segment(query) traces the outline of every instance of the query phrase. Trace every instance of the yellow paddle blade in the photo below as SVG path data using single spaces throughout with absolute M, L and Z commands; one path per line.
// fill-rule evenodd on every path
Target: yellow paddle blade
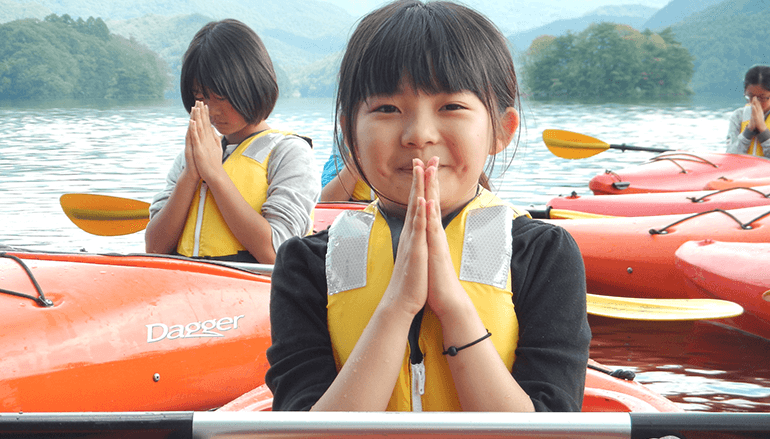
M 101 236 L 114 236 L 131 234 L 143 230 L 149 221 L 149 204 L 143 201 L 103 195 L 87 194 L 65 194 L 60 197 L 60 203 L 64 212 L 73 223 L 86 232 Z
M 743 313 L 743 307 L 733 302 L 716 299 L 658 299 L 632 298 L 587 294 L 588 314 L 614 318 L 633 320 L 676 321 L 725 318 L 737 316 Z
M 580 159 L 590 157 L 600 153 L 610 148 L 610 145 L 602 141 L 589 136 L 573 132 L 562 130 L 548 129 L 543 131 L 543 141 L 551 152 L 556 156 L 567 159 Z

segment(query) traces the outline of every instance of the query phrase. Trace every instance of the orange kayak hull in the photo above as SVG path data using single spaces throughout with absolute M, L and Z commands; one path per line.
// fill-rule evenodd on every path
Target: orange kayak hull
M 720 323 L 770 340 L 770 273 L 767 269 L 767 263 L 770 259 L 770 242 L 724 242 L 709 240 L 702 241 L 689 241 L 681 245 L 675 253 L 675 263 L 693 289 L 706 297 L 728 300 L 739 304 L 745 309 L 742 315 L 720 321 Z
M 634 193 L 622 195 L 583 196 L 575 195 L 554 198 L 547 203 L 550 208 L 605 215 L 629 217 L 697 213 L 717 209 L 727 210 L 758 206 L 770 206 L 770 185 L 766 186 L 730 188 L 719 190 L 643 193 Z
M 685 241 L 711 239 L 721 241 L 746 242 L 770 242 L 770 207 L 765 206 L 695 214 L 560 220 L 542 220 L 562 226 L 574 237 L 582 253 L 586 269 L 588 293 L 633 297 L 668 298 L 690 298 L 701 297 L 688 284 L 675 265 L 675 252 Z
M 268 277 L 195 261 L 149 256 L 106 256 L 77 254 L 12 253 L 30 269 L 31 278 L 18 262 L 7 257 L 0 258 L 0 288 L 35 296 L 34 279 L 54 306 L 44 307 L 27 298 L 0 293 L 0 304 L 3 342 L 0 346 L 0 369 L 4 372 L 0 384 L 0 412 L 203 410 L 217 407 L 264 382 L 264 374 L 268 366 L 264 351 L 270 344 L 268 305 L 270 284 Z
M 589 183 L 589 188 L 595 195 L 625 194 L 655 192 L 699 191 L 705 189 L 708 183 L 715 180 L 765 178 L 770 174 L 770 160 L 762 157 L 722 153 L 690 153 L 678 151 L 659 155 L 645 163 L 616 171 L 608 171 L 592 178 Z

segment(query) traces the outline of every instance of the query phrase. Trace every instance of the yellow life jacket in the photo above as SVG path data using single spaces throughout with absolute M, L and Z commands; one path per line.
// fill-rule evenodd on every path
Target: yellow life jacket
M 764 157 L 762 145 L 757 141 L 756 135 L 751 139 L 751 143 L 746 154 Z M 740 132 L 743 132 L 748 125 L 751 118 L 751 105 L 746 105 L 743 115 L 743 119 L 741 125 Z M 766 119 L 766 123 L 770 128 L 770 113 Z
M 238 241 L 226 223 L 212 195 L 204 182 L 200 181 L 189 209 L 187 219 L 177 247 L 177 253 L 190 257 L 221 257 L 233 255 L 246 251 L 245 247 Z M 261 208 L 267 197 L 268 184 L 267 173 L 269 158 L 273 148 L 280 139 L 271 139 L 264 136 L 276 133 L 289 136 L 291 133 L 271 129 L 263 131 L 244 140 L 223 163 L 224 169 L 243 197 L 254 210 L 261 213 Z M 265 145 L 265 140 L 271 143 Z
M 354 188 L 351 198 L 356 201 L 371 201 L 377 198 L 373 190 L 362 180 L 358 179 Z
M 394 260 L 390 229 L 374 202 L 363 211 L 348 211 L 339 216 L 330 228 L 326 264 L 328 295 L 327 318 L 337 370 L 342 368 L 379 303 L 393 273 Z M 483 190 L 445 228 L 455 270 L 462 285 L 472 300 L 483 323 L 492 335 L 491 340 L 508 369 L 512 370 L 518 338 L 518 324 L 512 300 L 510 267 L 512 247 L 512 219 L 521 214 L 488 191 Z M 410 346 L 406 349 L 401 370 L 387 408 L 394 411 L 457 411 L 461 409 L 448 364 L 443 352 L 443 337 L 440 321 L 427 306 L 423 314 L 418 345 L 424 357 L 421 364 L 410 364 Z

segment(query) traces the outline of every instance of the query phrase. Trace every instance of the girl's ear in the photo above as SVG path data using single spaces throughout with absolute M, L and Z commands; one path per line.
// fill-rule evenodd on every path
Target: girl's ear
M 490 153 L 491 155 L 496 154 L 504 150 L 510 144 L 519 125 L 519 115 L 517 110 L 512 107 L 508 107 L 501 116 L 500 121 L 501 129 L 498 134 L 495 144 L 494 150 Z

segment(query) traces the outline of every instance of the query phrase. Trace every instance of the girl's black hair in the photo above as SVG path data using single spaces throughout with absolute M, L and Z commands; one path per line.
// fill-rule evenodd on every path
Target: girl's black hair
M 197 32 L 184 55 L 180 83 L 183 104 L 189 113 L 195 104 L 196 91 L 207 97 L 210 92 L 228 100 L 235 110 L 249 123 L 255 123 L 266 119 L 273 110 L 279 93 L 276 77 L 270 57 L 260 38 L 252 29 L 238 20 L 228 19 L 206 24 Z
M 770 91 L 770 66 L 760 65 L 754 65 L 746 72 L 744 82 L 744 90 L 751 85 L 758 85 L 769 91 Z
M 336 121 L 335 134 L 341 154 L 349 165 L 354 166 L 365 181 L 369 182 L 361 170 L 354 132 L 356 113 L 360 104 L 372 95 L 387 95 L 396 93 L 404 81 L 419 91 L 430 93 L 470 91 L 482 101 L 491 116 L 494 138 L 500 133 L 501 115 L 508 107 L 519 108 L 519 92 L 512 58 L 507 41 L 495 25 L 482 15 L 462 5 L 441 1 L 425 3 L 414 0 L 401 0 L 389 4 L 370 13 L 362 19 L 350 39 L 340 69 L 336 105 Z M 482 175 L 481 180 L 486 180 L 486 175 Z M 346 122 L 342 128 L 341 119 Z

